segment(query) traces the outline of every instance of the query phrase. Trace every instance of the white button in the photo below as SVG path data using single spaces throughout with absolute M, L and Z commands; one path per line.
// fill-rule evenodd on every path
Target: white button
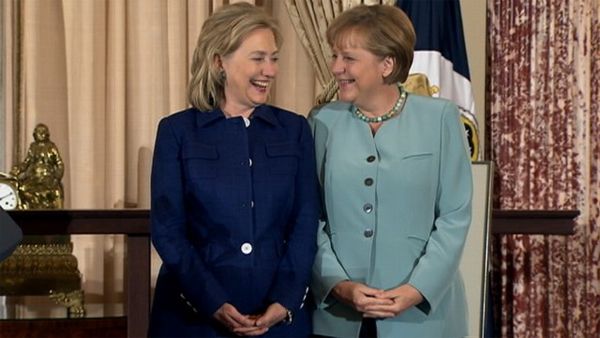
M 246 128 L 250 126 L 250 119 L 246 117 L 243 117 L 244 123 Z
M 252 163 L 252 159 L 249 159 L 249 166 L 252 167 L 253 161 Z
M 241 249 L 242 253 L 246 255 L 250 254 L 252 252 L 253 248 L 251 244 L 246 242 L 242 244 Z
M 253 208 L 254 208 L 254 203 L 252 200 L 250 203 L 250 207 Z

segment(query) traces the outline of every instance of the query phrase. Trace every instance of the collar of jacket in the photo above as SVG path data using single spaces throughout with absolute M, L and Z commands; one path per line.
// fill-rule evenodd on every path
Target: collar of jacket
M 269 124 L 274 126 L 279 127 L 280 125 L 278 120 L 273 112 L 274 108 L 268 105 L 258 105 L 254 110 L 250 118 L 255 118 L 263 120 Z M 220 108 L 216 108 L 207 112 L 198 111 L 198 115 L 197 113 L 196 116 L 197 123 L 199 127 L 204 127 L 209 125 L 212 123 L 225 118 L 224 114 Z

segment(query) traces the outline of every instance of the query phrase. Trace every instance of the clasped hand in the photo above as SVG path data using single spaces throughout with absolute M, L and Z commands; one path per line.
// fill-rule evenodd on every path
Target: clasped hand
M 263 314 L 247 315 L 242 314 L 232 305 L 228 303 L 225 303 L 217 310 L 213 316 L 218 321 L 234 333 L 240 336 L 258 336 L 267 332 L 269 328 L 286 318 L 287 314 L 287 310 L 280 303 L 274 303 L 269 306 Z
M 337 284 L 332 291 L 334 296 L 341 301 L 352 307 L 357 311 L 363 313 L 363 317 L 374 318 L 388 318 L 397 316 L 407 309 L 422 302 L 424 298 L 419 291 L 411 285 L 407 284 L 388 290 L 375 289 L 361 283 L 349 281 L 344 281 Z

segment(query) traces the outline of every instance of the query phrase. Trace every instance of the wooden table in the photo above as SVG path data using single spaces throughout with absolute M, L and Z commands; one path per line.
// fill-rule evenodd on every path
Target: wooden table
M 575 218 L 581 213 L 577 210 L 501 210 L 493 209 L 492 214 L 491 229 L 493 234 L 503 234 L 558 235 L 571 235 L 575 233 Z
M 9 211 L 10 215 L 21 228 L 25 235 L 65 235 L 88 234 L 97 235 L 122 234 L 127 237 L 126 260 L 126 284 L 127 300 L 126 309 L 128 337 L 143 337 L 147 336 L 150 308 L 150 247 L 149 210 L 141 209 L 110 209 L 106 210 L 27 210 Z M 491 224 L 492 234 L 532 234 L 555 235 L 569 235 L 574 233 L 575 218 L 580 214 L 578 210 L 554 211 L 532 210 L 493 210 Z
M 111 209 L 107 210 L 25 210 L 9 211 L 10 215 L 21 228 L 25 235 L 76 235 L 87 234 L 98 235 L 121 234 L 126 235 L 126 284 L 127 302 L 126 306 L 127 332 L 127 337 L 146 337 L 149 322 L 150 304 L 150 248 L 149 211 L 138 209 Z

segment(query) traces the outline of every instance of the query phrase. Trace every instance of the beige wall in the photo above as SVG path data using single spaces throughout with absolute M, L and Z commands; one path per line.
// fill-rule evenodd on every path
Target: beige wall
M 476 116 L 479 124 L 480 138 L 480 148 L 482 152 L 485 147 L 484 141 L 486 131 L 484 130 L 485 124 L 485 77 L 486 55 L 486 34 L 487 30 L 486 21 L 486 0 L 460 0 L 462 15 L 464 33 L 467 47 L 468 58 L 475 104 Z

